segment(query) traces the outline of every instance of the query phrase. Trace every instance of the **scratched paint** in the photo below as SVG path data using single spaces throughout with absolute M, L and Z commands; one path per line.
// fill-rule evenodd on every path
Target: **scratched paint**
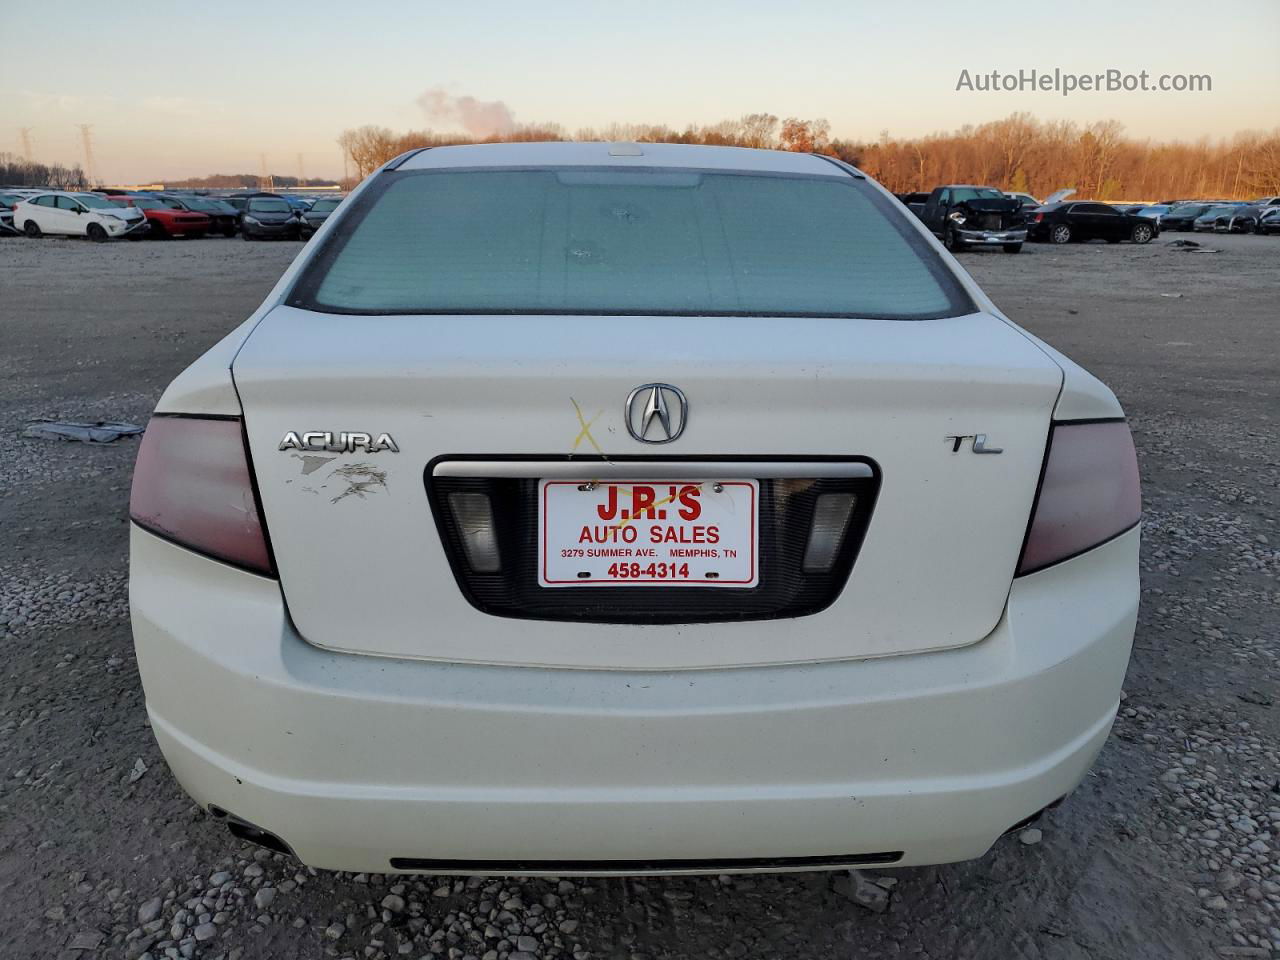
M 385 471 L 366 463 L 355 463 L 336 468 L 329 476 L 330 479 L 338 479 L 346 484 L 346 488 L 336 496 L 329 501 L 334 504 L 352 495 L 367 500 L 367 495 L 387 488 Z
M 336 458 L 322 456 L 293 454 L 292 458 L 302 460 L 301 473 L 302 476 L 307 476 L 315 472 L 322 467 Z

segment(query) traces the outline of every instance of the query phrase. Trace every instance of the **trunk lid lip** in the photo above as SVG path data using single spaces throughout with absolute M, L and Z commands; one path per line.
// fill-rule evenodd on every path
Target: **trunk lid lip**
M 434 457 L 423 467 L 424 480 L 428 485 L 434 476 L 490 476 L 494 474 L 459 471 L 438 472 L 442 465 L 450 463 L 555 465 L 555 477 L 569 478 L 573 471 L 559 467 L 583 465 L 584 469 L 603 465 L 622 468 L 610 472 L 617 475 L 602 479 L 650 479 L 631 475 L 629 467 L 643 474 L 645 465 L 665 467 L 674 464 L 689 464 L 695 473 L 704 472 L 696 469 L 701 464 L 712 466 L 722 464 L 735 471 L 735 476 L 769 479 L 809 476 L 793 471 L 768 472 L 769 465 L 856 465 L 866 467 L 866 472 L 848 472 L 830 475 L 880 480 L 883 474 L 876 459 L 864 455 L 790 454 L 767 456 L 756 454 L 576 454 L 572 453 L 522 454 L 446 453 Z M 543 474 L 519 472 L 502 475 L 541 479 Z M 750 474 L 741 471 L 745 467 L 763 467 L 767 472 Z M 673 479 L 666 470 L 652 479 Z M 678 479 L 697 479 L 697 477 L 681 475 Z

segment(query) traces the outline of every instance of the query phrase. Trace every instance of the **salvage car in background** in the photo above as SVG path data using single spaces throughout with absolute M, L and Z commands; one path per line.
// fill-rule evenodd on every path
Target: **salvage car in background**
M 148 223 L 139 210 L 124 210 L 106 198 L 94 193 L 72 193 L 57 191 L 50 191 L 31 195 L 13 205 L 14 224 L 30 238 L 38 238 L 45 235 L 85 236 L 96 242 L 122 237 L 134 238 L 144 235 L 148 230 Z
M 299 226 L 301 238 L 306 240 L 315 233 L 338 207 L 341 202 L 341 198 L 329 197 L 322 197 L 315 200 L 311 207 L 302 213 Z
M 924 205 L 931 194 L 927 191 L 918 191 L 895 194 L 896 198 L 901 202 L 918 217 L 923 213 Z
M 1019 202 L 1019 211 L 1026 217 L 1033 210 L 1042 205 L 1042 201 L 1038 200 L 1034 197 L 1027 193 L 1009 192 L 1005 192 L 1004 195 Z
M 1137 615 L 1140 496 L 1134 444 L 1115 395 L 1094 377 L 1011 322 L 894 197 L 855 169 L 813 154 L 669 144 L 531 143 L 445 147 L 405 154 L 366 179 L 321 241 L 303 250 L 261 307 L 166 388 L 140 446 L 131 499 L 130 610 L 150 726 L 177 780 L 233 832 L 320 867 L 355 871 L 542 875 L 752 871 L 923 864 L 969 859 L 1076 788 L 1108 736 L 1119 702 Z
M 1216 219 L 1214 225 L 1215 232 L 1226 233 L 1255 233 L 1263 208 L 1252 204 L 1242 204 L 1232 208 L 1229 212 L 1220 213 Z
M 170 207 L 204 215 L 210 219 L 209 232 L 221 234 L 226 237 L 234 237 L 237 231 L 240 214 L 233 206 L 219 200 L 199 196 L 176 194 L 165 194 L 156 196 L 161 202 Z
M 1149 242 L 1158 232 L 1158 226 L 1154 220 L 1125 213 L 1107 204 L 1094 201 L 1073 201 L 1045 205 L 1034 211 L 1029 228 L 1029 238 L 1059 244 L 1099 239 L 1111 242 L 1130 241 L 1141 244 Z
M 24 198 L 21 194 L 2 192 L 0 196 L 0 236 L 15 235 L 21 233 L 20 229 L 14 225 L 13 216 L 13 206 Z
M 1156 205 L 1140 206 L 1138 209 L 1126 212 L 1132 213 L 1138 216 L 1153 220 L 1158 226 L 1163 227 L 1163 217 L 1175 208 L 1169 204 L 1154 204 Z
M 217 195 L 209 198 L 225 204 L 236 210 L 238 214 L 242 215 L 248 204 L 248 197 L 244 195 Z
M 1176 231 L 1181 232 L 1191 231 L 1197 218 L 1209 210 L 1214 204 L 1187 202 L 1177 204 L 1171 207 L 1169 211 L 1163 215 L 1160 221 L 1160 227 L 1162 232 Z
M 1027 235 L 1025 218 L 1021 211 L 1021 202 L 1005 196 L 1002 191 L 992 187 L 963 184 L 938 186 L 930 194 L 919 217 L 926 226 L 951 252 L 959 252 L 974 246 L 999 246 L 1005 253 L 1019 253 Z
M 247 198 L 240 225 L 242 239 L 249 240 L 269 238 L 298 239 L 301 227 L 298 216 L 285 198 L 273 196 L 256 196 Z
M 1257 232 L 1266 235 L 1280 233 L 1280 206 L 1266 208 L 1259 220 Z
M 111 203 L 140 210 L 150 225 L 149 237 L 156 240 L 165 240 L 175 237 L 198 239 L 204 237 L 208 233 L 211 221 L 207 215 L 187 210 L 179 205 L 167 203 L 156 196 L 131 194 L 110 196 Z
M 1216 204 L 1211 206 L 1193 220 L 1193 229 L 1197 232 L 1216 232 L 1219 217 L 1230 217 L 1237 204 Z

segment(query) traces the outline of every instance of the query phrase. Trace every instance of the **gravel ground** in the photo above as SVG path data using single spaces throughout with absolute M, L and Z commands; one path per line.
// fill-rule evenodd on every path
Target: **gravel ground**
M 252 310 L 299 247 L 292 242 L 247 244 L 216 239 L 158 244 L 0 240 L 0 520 L 7 535 L 0 557 L 0 952 L 6 958 L 437 958 L 487 960 L 698 957 L 1173 958 L 1280 956 L 1280 666 L 1280 534 L 1277 519 L 1280 320 L 1280 238 L 1212 237 L 1208 256 L 1167 246 L 1029 246 L 1020 256 L 968 253 L 961 260 L 1010 314 L 1109 381 L 1130 413 L 1145 479 L 1144 601 L 1120 719 L 1093 772 L 1064 805 L 975 863 L 854 875 L 810 874 L 631 880 L 410 878 L 320 873 L 235 841 L 186 798 L 169 775 L 147 727 L 126 616 L 127 495 L 136 440 L 97 447 L 19 437 L 25 420 L 40 416 L 143 421 L 170 378 Z

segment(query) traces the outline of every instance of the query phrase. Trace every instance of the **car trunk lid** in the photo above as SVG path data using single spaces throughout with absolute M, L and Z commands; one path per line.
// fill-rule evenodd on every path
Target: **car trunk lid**
M 971 644 L 991 632 L 1001 616 L 1030 512 L 1062 371 L 1026 337 L 1001 319 L 983 314 L 927 321 L 721 317 L 460 316 L 340 316 L 278 306 L 259 324 L 233 363 L 261 500 L 292 622 L 307 641 L 336 650 L 398 657 L 590 668 L 675 669 L 877 656 Z M 875 466 L 879 492 L 849 579 L 829 608 L 797 619 L 639 626 L 496 617 L 472 607 L 456 581 L 426 493 L 429 466 L 442 458 L 551 459 L 598 454 L 610 458 L 642 456 L 688 462 L 690 480 L 712 477 L 710 462 L 857 457 Z M 676 442 L 653 446 L 631 438 L 624 420 L 624 400 L 635 387 L 655 380 L 675 384 L 689 397 L 689 425 Z M 335 450 L 300 450 L 284 438 L 330 432 Z M 972 437 L 980 435 L 1000 454 L 977 455 Z M 583 462 L 581 479 L 592 480 L 591 462 Z M 376 443 L 385 433 L 396 449 Z

